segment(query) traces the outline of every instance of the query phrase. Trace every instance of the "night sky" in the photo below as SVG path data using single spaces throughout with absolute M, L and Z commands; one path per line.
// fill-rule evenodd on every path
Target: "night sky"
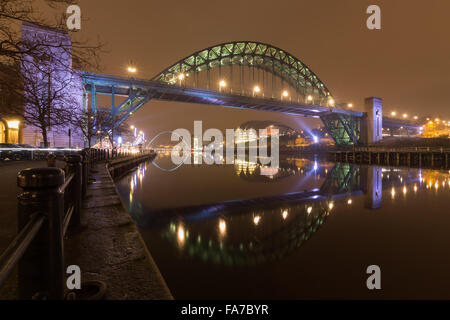
M 82 25 L 81 36 L 95 41 L 99 35 L 109 52 L 103 55 L 101 72 L 125 76 L 128 61 L 133 60 L 138 68 L 137 78 L 150 78 L 180 59 L 198 50 L 227 41 L 248 40 L 265 42 L 284 49 L 308 65 L 328 87 L 337 101 L 349 101 L 360 107 L 365 97 L 376 96 L 383 98 L 385 114 L 393 110 L 412 115 L 439 117 L 450 121 L 449 103 L 450 65 L 450 1 L 444 0 L 391 0 L 383 1 L 369 0 L 304 0 L 286 1 L 282 0 L 174 1 L 155 1 L 133 0 L 121 1 L 99 0 L 80 0 L 79 4 L 84 18 L 89 18 Z M 315 126 L 321 122 L 304 118 L 262 112 L 234 110 L 211 106 L 151 101 L 131 118 L 130 122 L 143 129 L 150 137 L 161 131 L 181 127 L 191 129 L 195 120 L 204 120 L 204 128 L 232 128 L 248 120 L 262 120 L 273 119 L 298 128 L 305 122 Z M 382 29 L 371 31 L 366 28 L 366 7 L 374 3 L 381 7 Z

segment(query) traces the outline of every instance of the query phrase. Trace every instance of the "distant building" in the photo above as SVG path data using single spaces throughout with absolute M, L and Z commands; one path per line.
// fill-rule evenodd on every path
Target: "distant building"
M 249 139 L 253 139 L 262 138 L 259 135 L 261 129 L 269 136 L 278 129 L 280 147 L 284 147 L 289 145 L 293 145 L 298 137 L 302 135 L 302 133 L 283 124 L 277 122 L 271 121 L 249 121 L 240 125 L 238 129 L 242 129 L 245 134 L 246 132 Z M 253 137 L 253 133 L 251 133 L 251 129 L 255 129 L 257 136 Z

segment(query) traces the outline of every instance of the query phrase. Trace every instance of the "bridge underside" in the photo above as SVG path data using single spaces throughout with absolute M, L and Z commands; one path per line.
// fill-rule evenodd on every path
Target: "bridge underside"
M 355 111 L 287 101 L 282 101 L 270 98 L 256 97 L 226 93 L 211 90 L 171 85 L 152 80 L 141 80 L 112 76 L 88 73 L 83 73 L 85 92 L 91 94 L 93 110 L 100 110 L 97 105 L 97 95 L 101 94 L 112 96 L 112 107 L 106 110 L 114 117 L 116 123 L 121 123 L 150 100 L 172 101 L 201 104 L 253 110 L 273 112 L 319 118 L 323 121 L 331 137 L 335 140 L 337 145 L 354 145 L 360 143 L 361 133 L 361 123 L 365 113 Z M 115 96 L 127 97 L 120 105 L 115 106 L 114 101 Z
M 323 121 L 326 128 L 329 133 L 335 141 L 337 145 L 354 145 L 358 144 L 361 138 L 361 125 L 362 117 L 358 117 L 350 114 L 329 113 L 321 116 L 322 121 Z

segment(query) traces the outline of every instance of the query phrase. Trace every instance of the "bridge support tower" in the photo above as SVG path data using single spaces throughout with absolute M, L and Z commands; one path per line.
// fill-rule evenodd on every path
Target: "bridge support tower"
M 367 145 L 372 144 L 382 139 L 382 124 L 383 126 L 382 117 L 382 99 L 375 97 L 370 97 L 365 99 L 365 115 L 363 120 L 361 124 L 361 138 L 360 143 Z

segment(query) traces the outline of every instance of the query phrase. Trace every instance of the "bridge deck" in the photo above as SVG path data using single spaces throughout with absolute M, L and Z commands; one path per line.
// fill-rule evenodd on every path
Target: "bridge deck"
M 362 112 L 344 109 L 326 107 L 319 105 L 306 104 L 269 98 L 253 97 L 245 95 L 234 94 L 190 87 L 176 86 L 162 83 L 157 81 L 122 77 L 89 73 L 83 73 L 83 78 L 85 83 L 85 87 L 88 91 L 92 91 L 92 85 L 95 85 L 95 90 L 97 94 L 113 95 L 112 87 L 114 87 L 114 94 L 120 96 L 130 96 L 130 88 L 141 90 L 141 94 L 147 94 L 149 99 L 156 100 L 185 102 L 221 106 L 234 108 L 258 110 L 313 117 L 319 117 L 324 114 L 335 113 L 341 113 L 359 117 L 363 116 Z

